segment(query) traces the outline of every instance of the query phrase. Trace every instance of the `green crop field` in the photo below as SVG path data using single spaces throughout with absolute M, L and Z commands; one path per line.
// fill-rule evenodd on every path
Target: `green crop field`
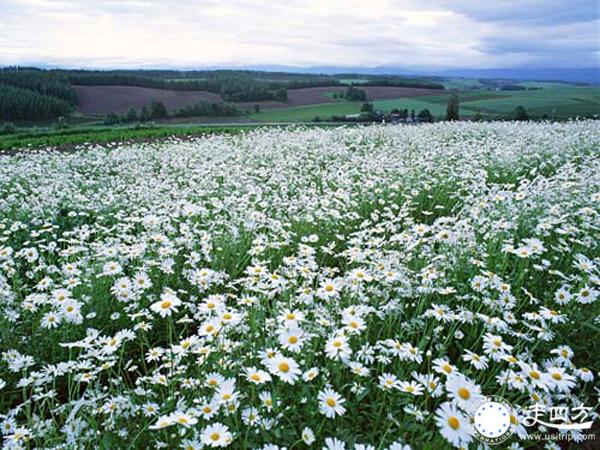
M 592 87 L 578 87 L 569 86 L 565 87 L 554 87 L 545 89 L 526 91 L 503 91 L 498 93 L 498 97 L 482 100 L 470 101 L 463 106 L 473 111 L 479 109 L 483 112 L 494 115 L 511 113 L 517 105 L 522 105 L 534 116 L 548 115 L 550 118 L 555 110 L 556 117 L 564 118 L 569 116 L 591 114 L 600 114 L 600 88 Z
M 562 119 L 578 116 L 600 114 L 600 88 L 585 86 L 581 87 L 557 83 L 543 83 L 544 88 L 537 90 L 509 91 L 477 90 L 458 93 L 461 104 L 461 115 L 465 117 L 472 116 L 477 113 L 492 118 L 508 117 L 517 106 L 524 106 L 532 117 L 539 118 L 544 116 Z M 324 119 L 328 117 L 359 113 L 362 103 L 341 100 L 332 103 L 268 110 L 250 115 L 251 120 L 271 122 L 313 121 L 316 116 Z M 450 93 L 443 95 L 435 95 L 379 100 L 373 102 L 375 110 L 389 111 L 395 108 L 419 111 L 426 108 L 436 117 L 445 117 L 447 103 Z
M 326 118 L 335 115 L 354 114 L 360 112 L 361 102 L 356 102 L 338 101 L 340 102 L 286 108 L 266 110 L 261 112 L 252 114 L 248 117 L 252 120 L 267 122 L 279 122 L 312 121 L 316 117 Z
M 205 135 L 215 133 L 236 133 L 254 128 L 256 126 L 227 124 L 229 125 L 193 126 L 173 126 L 165 125 L 108 127 L 102 126 L 75 128 L 64 130 L 54 130 L 50 129 L 38 131 L 27 131 L 0 137 L 0 151 L 8 151 L 45 146 L 52 147 L 70 147 L 88 144 L 105 144 L 130 141 L 158 140 L 173 137 L 185 137 Z

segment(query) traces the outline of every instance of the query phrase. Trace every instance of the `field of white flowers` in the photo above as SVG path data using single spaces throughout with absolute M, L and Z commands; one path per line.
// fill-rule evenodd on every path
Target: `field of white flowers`
M 4 448 L 194 449 L 220 447 L 236 449 L 431 449 L 484 447 L 472 437 L 468 409 L 484 395 L 500 395 L 514 405 L 512 449 L 558 445 L 528 441 L 520 413 L 531 404 L 598 407 L 600 322 L 600 125 L 594 121 L 561 124 L 450 123 L 408 127 L 273 130 L 181 141 L 88 148 L 68 154 L 49 150 L 0 157 L 0 427 Z

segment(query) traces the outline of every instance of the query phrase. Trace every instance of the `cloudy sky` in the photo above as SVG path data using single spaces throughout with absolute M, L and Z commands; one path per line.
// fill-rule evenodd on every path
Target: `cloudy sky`
M 388 66 L 411 68 L 572 67 L 591 67 L 600 65 L 600 0 L 217 0 L 0 0 L 0 65 L 19 64 L 43 64 L 74 67 L 184 67 L 262 65 L 371 67 Z

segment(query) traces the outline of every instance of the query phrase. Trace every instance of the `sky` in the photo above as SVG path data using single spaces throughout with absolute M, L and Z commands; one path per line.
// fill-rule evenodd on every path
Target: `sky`
M 600 0 L 217 0 L 0 0 L 0 65 L 45 65 L 67 67 L 101 68 L 168 67 L 186 68 L 255 66 L 264 65 L 339 67 L 457 68 L 499 68 L 522 67 L 554 68 L 600 67 Z

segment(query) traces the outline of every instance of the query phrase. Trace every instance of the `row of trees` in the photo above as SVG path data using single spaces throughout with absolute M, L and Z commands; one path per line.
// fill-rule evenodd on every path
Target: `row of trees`
M 175 111 L 172 116 L 179 117 L 195 117 L 200 116 L 219 117 L 236 116 L 243 113 L 239 110 L 236 105 L 229 103 L 212 103 L 203 101 L 192 105 L 188 105 Z
M 178 90 L 202 90 L 218 94 L 226 101 L 237 102 L 263 101 L 268 100 L 287 101 L 287 89 L 296 89 L 312 87 L 338 86 L 342 84 L 338 76 L 304 76 L 274 73 L 269 77 L 269 73 L 242 71 L 187 72 L 167 71 L 64 71 L 63 73 L 73 85 L 126 85 Z M 361 85 L 368 86 L 390 86 L 423 88 L 444 90 L 444 85 L 424 79 L 416 79 L 381 76 L 371 76 L 361 81 Z M 366 98 L 356 99 L 362 101 Z
M 74 107 L 70 103 L 57 97 L 41 94 L 36 91 L 5 85 L 0 85 L 0 120 L 16 120 L 49 119 L 69 115 Z
M 104 121 L 104 125 L 113 125 L 123 123 L 146 122 L 152 120 L 168 118 L 169 116 L 168 110 L 162 102 L 152 99 L 149 108 L 143 106 L 139 113 L 134 108 L 130 108 L 127 114 L 120 116 L 112 112 L 106 115 Z M 234 105 L 229 103 L 220 103 L 200 102 L 179 109 L 172 113 L 172 117 L 194 117 L 203 116 L 216 117 L 235 116 L 243 113 Z
M 135 86 L 184 91 L 199 90 L 206 91 L 220 95 L 227 102 L 244 102 L 273 100 L 278 101 L 287 101 L 287 90 L 279 84 L 273 84 L 246 77 L 217 78 L 199 79 L 166 79 L 159 77 L 153 77 L 130 72 L 112 71 L 66 71 L 66 75 L 71 84 L 78 85 L 118 85 Z
M 368 99 L 366 92 L 364 90 L 357 88 L 353 86 L 349 86 L 345 93 L 339 94 L 341 98 L 344 98 L 349 101 L 361 101 L 366 102 Z
M 126 115 L 119 116 L 113 112 L 109 112 L 105 117 L 104 122 L 105 125 L 113 125 L 121 123 L 146 122 L 150 120 L 166 118 L 168 117 L 168 112 L 165 106 L 162 102 L 156 100 L 152 100 L 148 109 L 145 105 L 139 113 L 134 108 L 130 108 Z
M 76 93 L 72 88 L 67 77 L 61 74 L 54 72 L 32 69 L 1 68 L 0 71 L 0 85 L 4 85 L 21 88 L 37 92 L 43 95 L 54 97 L 64 100 L 74 105 L 76 102 Z
M 67 115 L 73 110 L 76 102 L 76 96 L 66 77 L 58 73 L 33 69 L 1 68 L 0 73 L 0 119 L 7 120 L 26 120 L 49 119 Z

